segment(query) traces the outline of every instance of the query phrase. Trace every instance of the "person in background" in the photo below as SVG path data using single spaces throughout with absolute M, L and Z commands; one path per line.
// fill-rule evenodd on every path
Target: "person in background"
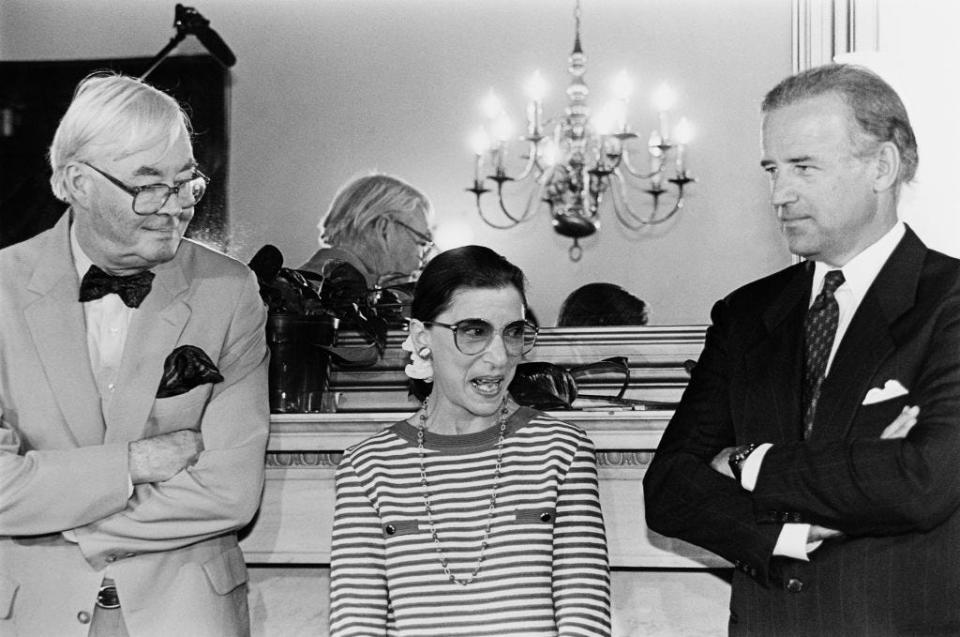
M 384 174 L 373 174 L 355 179 L 341 188 L 318 225 L 320 248 L 300 269 L 322 275 L 325 264 L 335 259 L 344 261 L 354 266 L 366 277 L 369 288 L 394 284 L 415 279 L 435 249 L 430 226 L 433 212 L 430 202 L 423 193 L 399 178 Z
M 557 327 L 638 325 L 646 325 L 648 321 L 648 307 L 646 303 L 621 287 L 611 283 L 597 282 L 584 285 L 571 292 L 562 303 L 558 315 Z
M 338 469 L 331 560 L 330 634 L 334 637 L 393 634 L 412 637 L 465 635 L 601 636 L 610 634 L 609 570 L 594 448 L 582 429 L 529 408 L 519 407 L 506 391 L 519 361 L 534 346 L 537 330 L 525 320 L 525 286 L 523 272 L 490 249 L 468 245 L 439 254 L 426 267 L 415 288 L 408 347 L 413 353 L 407 375 L 429 381 L 433 389 L 415 414 L 346 451 Z
M 242 264 L 182 237 L 208 184 L 194 161 L 188 118 L 174 99 L 135 78 L 100 73 L 82 80 L 58 128 L 49 152 L 54 193 L 70 207 L 53 228 L 0 253 L 0 635 L 150 636 L 248 634 L 247 571 L 236 536 L 260 505 L 269 422 L 264 310 L 254 275 Z
M 714 306 L 705 345 L 677 411 L 667 428 L 644 480 L 647 522 L 652 530 L 693 542 L 734 563 L 729 625 L 731 635 L 960 635 L 960 453 L 960 261 L 931 250 L 897 216 L 900 186 L 913 178 L 918 160 L 916 140 L 902 101 L 888 84 L 866 68 L 827 64 L 785 79 L 767 94 L 762 105 L 762 167 L 770 176 L 771 202 L 791 252 L 807 260 L 741 288 Z

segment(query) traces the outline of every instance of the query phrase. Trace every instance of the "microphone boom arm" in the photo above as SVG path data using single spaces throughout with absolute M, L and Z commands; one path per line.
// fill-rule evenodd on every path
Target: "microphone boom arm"
M 236 57 L 219 35 L 209 26 L 210 21 L 202 16 L 196 9 L 178 3 L 175 8 L 175 15 L 174 26 L 177 31 L 175 35 L 167 44 L 153 59 L 148 69 L 138 79 L 143 80 L 158 67 L 161 62 L 189 35 L 195 35 L 200 41 L 220 63 L 227 67 L 233 66 L 236 61 Z

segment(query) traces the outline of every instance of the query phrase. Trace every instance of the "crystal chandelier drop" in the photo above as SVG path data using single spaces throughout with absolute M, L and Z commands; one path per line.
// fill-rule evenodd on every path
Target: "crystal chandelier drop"
M 581 9 L 577 0 L 575 11 L 575 42 L 569 61 L 570 84 L 566 90 L 568 101 L 563 114 L 551 119 L 543 120 L 542 103 L 547 85 L 537 71 L 528 85 L 527 132 L 521 139 L 526 147 L 525 164 L 519 174 L 509 175 L 506 166 L 509 143 L 512 139 L 510 122 L 497 97 L 491 92 L 483 104 L 486 123 L 472 138 L 474 157 L 474 181 L 468 191 L 474 193 L 478 212 L 484 223 L 499 229 L 508 229 L 530 219 L 543 203 L 549 206 L 554 230 L 559 234 L 574 239 L 568 255 L 577 262 L 583 254 L 578 239 L 594 234 L 600 227 L 599 208 L 608 195 L 617 218 L 624 226 L 634 231 L 668 221 L 683 207 L 685 185 L 695 181 L 686 170 L 685 161 L 691 130 L 687 119 L 681 118 L 673 131 L 669 130 L 668 113 L 674 100 L 673 92 L 665 85 L 658 89 L 655 100 L 660 124 L 649 136 L 646 149 L 648 169 L 635 167 L 630 143 L 638 138 L 627 122 L 627 104 L 630 92 L 630 79 L 623 71 L 614 82 L 615 100 L 592 117 L 587 101 L 589 92 L 584 77 L 586 58 L 580 42 Z M 523 213 L 510 212 L 504 200 L 504 186 L 509 182 L 522 182 L 529 179 L 534 180 Z M 628 200 L 627 181 L 639 182 L 652 201 L 652 209 L 646 216 L 636 211 Z M 500 209 L 493 216 L 484 211 L 481 200 L 484 194 L 495 189 Z M 660 198 L 670 191 L 663 181 L 675 186 L 672 206 L 663 205 Z M 673 177 L 667 178 L 667 170 L 672 158 L 675 169 Z M 494 174 L 483 175 L 487 162 Z

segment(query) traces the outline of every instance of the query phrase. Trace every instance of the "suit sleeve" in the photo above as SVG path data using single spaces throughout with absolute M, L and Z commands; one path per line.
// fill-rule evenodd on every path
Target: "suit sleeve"
M 197 462 L 165 482 L 139 485 L 124 510 L 75 530 L 88 562 L 101 566 L 109 555 L 171 550 L 240 528 L 251 519 L 259 505 L 264 476 L 264 457 L 269 428 L 269 410 L 267 392 L 267 374 L 268 356 L 265 337 L 265 311 L 252 272 L 239 291 L 217 366 L 225 380 L 215 386 L 200 423 L 204 449 Z
M 960 302 L 954 292 L 922 330 L 911 330 L 912 337 L 924 344 L 910 347 L 909 366 L 915 369 L 907 402 L 920 407 L 918 422 L 904 439 L 883 440 L 875 437 L 852 437 L 844 440 L 797 442 L 774 445 L 764 459 L 753 495 L 759 511 L 795 510 L 815 522 L 854 535 L 887 535 L 927 531 L 942 523 L 960 507 L 960 386 Z M 817 426 L 831 427 L 829 418 L 821 425 L 819 417 Z
M 696 544 L 732 562 L 761 581 L 766 581 L 770 573 L 770 558 L 782 525 L 757 523 L 752 498 L 737 482 L 713 470 L 708 463 L 723 448 L 748 443 L 736 439 L 731 409 L 729 380 L 732 367 L 731 330 L 727 301 L 719 301 L 712 310 L 712 324 L 707 330 L 705 346 L 678 407 L 666 430 L 644 479 L 644 494 L 647 525 L 656 532 Z
M 595 454 L 591 441 L 584 436 L 562 483 L 559 487 L 553 545 L 553 572 L 552 581 L 554 605 L 559 633 L 563 635 L 601 636 L 611 634 L 610 617 L 610 580 L 604 523 L 599 500 L 599 486 Z

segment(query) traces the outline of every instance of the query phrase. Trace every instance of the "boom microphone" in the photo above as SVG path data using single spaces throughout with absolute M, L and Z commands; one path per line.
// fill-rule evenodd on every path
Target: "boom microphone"
M 210 21 L 201 15 L 196 9 L 178 3 L 175 8 L 175 18 L 174 25 L 178 31 L 195 35 L 200 41 L 219 62 L 228 68 L 236 63 L 236 57 L 225 42 L 210 26 Z

